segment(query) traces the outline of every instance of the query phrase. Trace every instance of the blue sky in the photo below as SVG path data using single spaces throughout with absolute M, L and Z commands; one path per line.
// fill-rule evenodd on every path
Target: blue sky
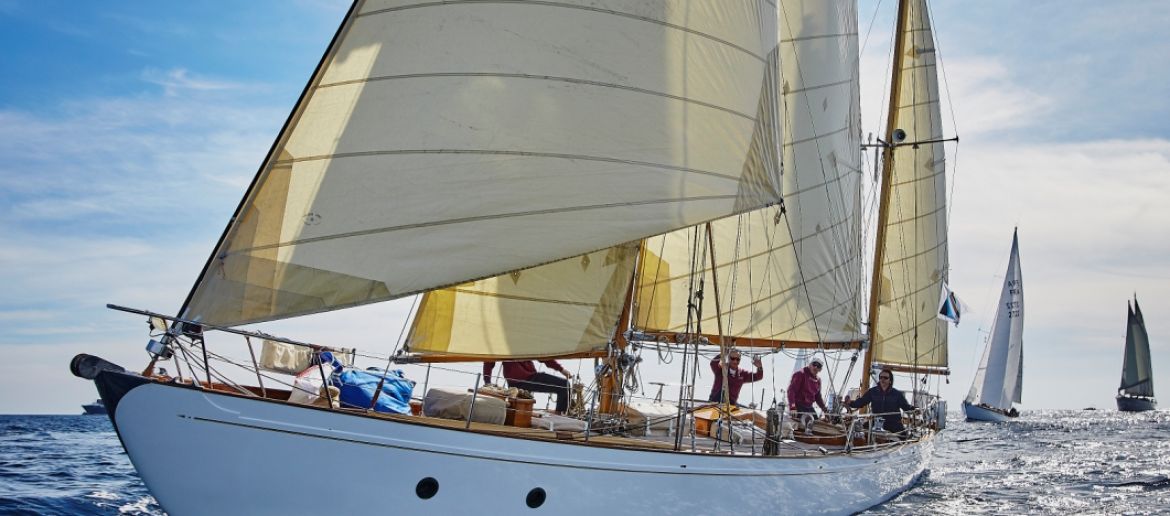
M 102 2 L 0 0 L 0 41 L 7 50 L 0 67 L 0 247 L 0 393 L 0 413 L 73 413 L 97 395 L 91 385 L 68 374 L 67 361 L 78 352 L 91 352 L 135 368 L 144 363 L 145 327 L 138 318 L 104 309 L 107 302 L 169 312 L 177 309 L 349 6 L 345 0 Z M 1013 226 L 1019 225 L 1026 303 L 1024 408 L 1111 407 L 1120 371 L 1126 300 L 1137 291 L 1152 335 L 1157 393 L 1170 394 L 1170 167 L 1170 101 L 1166 99 L 1170 51 L 1170 4 L 1157 0 L 1130 0 L 1107 4 L 1082 0 L 949 2 L 933 3 L 949 101 L 944 108 L 963 141 L 950 157 L 955 188 L 951 216 L 952 284 L 974 311 L 952 335 L 952 377 L 944 392 L 954 408 L 966 392 L 1002 280 Z M 389 350 L 408 306 L 400 302 L 263 328 L 293 338 Z M 866 131 L 878 131 L 893 1 L 863 0 L 859 6 L 863 39 L 869 33 L 862 74 Z

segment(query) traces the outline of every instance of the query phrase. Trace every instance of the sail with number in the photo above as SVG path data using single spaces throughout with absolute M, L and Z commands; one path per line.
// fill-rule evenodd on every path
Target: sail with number
M 873 362 L 919 370 L 944 370 L 948 365 L 946 322 L 938 317 L 941 294 L 948 272 L 945 160 L 934 40 L 925 0 L 909 1 L 899 23 L 904 25 L 896 50 L 891 113 L 888 121 L 887 144 L 892 146 L 885 154 L 883 180 L 887 182 L 878 238 L 870 320 Z
M 222 326 L 277 319 L 391 299 L 548 263 L 779 202 L 779 119 L 777 6 L 751 1 L 681 3 L 608 1 L 415 3 L 387 0 L 356 2 L 181 311 L 185 318 Z
M 984 405 L 1006 412 L 1012 408 L 1012 404 L 1022 402 L 1022 370 L 1024 303 L 1023 286 L 1017 236 L 1014 232 L 1010 255 L 997 310 L 988 341 L 974 380 L 966 400 L 969 404 Z

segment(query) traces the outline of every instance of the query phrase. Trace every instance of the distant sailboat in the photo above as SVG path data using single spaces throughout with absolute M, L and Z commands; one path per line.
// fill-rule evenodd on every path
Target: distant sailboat
M 1119 411 L 1138 412 L 1156 409 L 1156 400 L 1154 396 L 1149 340 L 1142 314 L 1135 295 L 1132 306 L 1128 308 L 1128 317 L 1126 343 L 1121 383 L 1116 398 Z
M 1021 402 L 1022 388 L 1022 334 L 1024 317 L 1022 278 L 1018 249 L 1018 235 L 1013 231 L 1013 239 L 1008 266 L 990 339 L 984 353 L 970 391 L 963 403 L 963 410 L 968 420 L 1000 422 L 1019 415 L 1011 404 Z

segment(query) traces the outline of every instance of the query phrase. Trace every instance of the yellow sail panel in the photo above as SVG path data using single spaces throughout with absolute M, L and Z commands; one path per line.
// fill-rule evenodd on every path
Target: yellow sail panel
M 860 320 L 863 280 L 860 210 L 859 84 L 856 69 L 858 49 L 854 0 L 783 2 L 780 23 L 784 128 L 782 154 L 785 171 L 783 178 L 784 209 L 771 207 L 711 222 L 725 332 L 743 346 L 820 342 L 857 342 L 863 338 Z M 687 330 L 689 296 L 697 289 L 702 276 L 704 293 L 701 327 L 689 330 L 716 334 L 714 291 L 704 230 L 685 229 L 647 240 L 640 267 L 633 326 L 651 332 L 682 332 Z
M 187 318 L 225 326 L 262 321 L 396 298 L 530 267 L 780 202 L 777 6 L 755 0 L 688 2 L 673 0 L 566 0 L 555 2 L 454 2 L 371 0 L 356 3 L 182 310 Z
M 878 277 L 876 323 L 872 337 L 874 362 L 922 367 L 946 367 L 948 362 L 946 321 L 938 317 L 943 286 L 948 274 L 945 162 L 941 121 L 934 43 L 926 3 L 920 0 L 909 1 L 905 12 L 901 66 L 896 79 L 900 82 L 891 127 L 905 131 L 905 140 L 886 155 L 892 166 L 889 178 L 888 212 L 883 241 L 878 241 L 882 255 Z
M 455 355 L 472 359 L 504 359 L 530 357 L 564 356 L 604 350 L 613 336 L 625 300 L 628 294 L 636 255 L 636 245 L 623 245 L 528 269 L 426 293 L 409 335 L 406 350 L 423 355 Z

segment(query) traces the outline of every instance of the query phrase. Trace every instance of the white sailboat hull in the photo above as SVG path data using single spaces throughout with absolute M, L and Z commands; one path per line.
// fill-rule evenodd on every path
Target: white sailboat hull
M 389 512 L 397 514 L 500 514 L 539 513 L 563 515 L 698 513 L 774 514 L 849 514 L 880 503 L 908 488 L 924 472 L 933 448 L 933 438 L 879 451 L 794 458 L 770 458 L 618 449 L 506 437 L 359 416 L 152 382 L 133 387 L 118 400 L 111 415 L 127 453 L 150 491 L 169 514 L 271 514 Z M 437 494 L 422 500 L 415 489 L 425 477 L 438 482 Z M 535 488 L 543 489 L 547 499 L 534 510 L 526 502 Z
M 1004 422 L 1009 421 L 1013 418 L 1001 412 L 990 409 L 969 403 L 965 399 L 962 404 L 962 407 L 967 420 L 972 421 L 999 422 Z

